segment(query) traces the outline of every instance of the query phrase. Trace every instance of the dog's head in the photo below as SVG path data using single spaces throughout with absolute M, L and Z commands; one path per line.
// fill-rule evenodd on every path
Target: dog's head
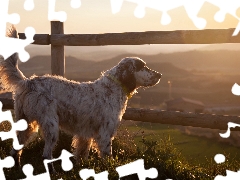
M 136 57 L 127 57 L 123 59 L 122 59 L 115 68 L 116 68 L 115 76 L 127 89 L 130 93 L 131 92 L 140 87 L 147 87 L 156 85 L 160 80 L 162 74 L 159 73 L 147 67 L 145 62 L 141 59 Z

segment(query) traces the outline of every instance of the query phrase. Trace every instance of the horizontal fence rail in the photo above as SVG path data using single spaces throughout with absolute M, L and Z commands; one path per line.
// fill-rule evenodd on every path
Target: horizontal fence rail
M 34 44 L 43 45 L 49 45 L 49 44 L 53 45 L 76 46 L 94 46 L 117 45 L 132 45 L 155 44 L 205 44 L 228 43 L 240 43 L 240 35 L 232 36 L 235 29 L 209 29 L 205 30 L 188 30 L 166 31 L 159 31 L 137 32 L 116 33 L 94 34 L 50 34 L 52 35 L 44 34 L 36 34 L 34 37 Z M 19 33 L 20 39 L 24 39 L 26 38 L 24 33 Z
M 235 123 L 240 124 L 240 117 L 238 116 L 221 115 L 207 114 L 201 113 L 203 114 L 185 112 L 171 111 L 167 111 L 151 109 L 150 109 L 128 108 L 127 109 L 122 119 L 129 120 L 156 123 L 174 125 L 188 126 L 206 128 L 223 130 L 227 130 L 228 126 L 228 122 L 232 122 Z M 240 131 L 240 128 L 234 128 L 231 130 Z
M 31 44 L 42 45 L 50 45 L 50 35 L 48 34 L 35 34 L 33 38 L 34 40 L 35 41 Z M 19 39 L 26 39 L 25 33 L 18 33 L 19 37 Z
M 124 115 L 123 114 L 123 119 L 128 120 L 147 122 L 153 123 L 157 123 L 173 125 L 189 126 L 196 127 L 215 129 L 223 130 L 227 130 L 227 126 L 228 122 L 232 122 L 235 123 L 240 124 L 240 117 L 238 116 L 217 115 L 207 114 L 188 113 L 172 111 L 166 111 L 150 109 L 149 109 L 127 108 L 127 109 Z M 3 103 L 3 109 L 13 109 L 13 100 L 11 99 L 6 99 L 0 98 L 0 99 Z M 236 131 L 240 131 L 240 128 L 233 128 L 232 130 Z

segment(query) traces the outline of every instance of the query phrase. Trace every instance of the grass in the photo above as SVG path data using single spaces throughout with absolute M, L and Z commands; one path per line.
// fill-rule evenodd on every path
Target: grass
M 137 144 L 141 139 L 141 133 L 144 132 L 145 137 L 152 140 L 156 141 L 166 136 L 170 136 L 171 141 L 174 145 L 181 153 L 184 157 L 193 163 L 197 164 L 201 163 L 202 164 L 207 163 L 209 159 L 213 159 L 215 155 L 220 153 L 223 154 L 228 154 L 229 159 L 240 159 L 240 155 L 239 148 L 230 145 L 226 143 L 219 142 L 214 139 L 208 139 L 204 137 L 190 136 L 183 133 L 173 126 L 152 123 L 130 122 L 130 123 L 126 121 L 126 125 L 128 129 L 131 133 L 135 133 L 134 138 Z
M 71 158 L 74 164 L 74 168 L 68 172 L 64 172 L 61 167 L 61 162 L 57 161 L 54 165 L 58 173 L 54 175 L 51 175 L 51 179 L 60 179 L 69 180 L 80 179 L 79 171 L 84 168 L 93 169 L 98 173 L 107 170 L 109 173 L 109 179 L 119 179 L 118 175 L 115 169 L 119 166 L 132 162 L 138 159 L 144 159 L 145 165 L 145 170 L 153 167 L 158 170 L 158 179 L 165 179 L 169 178 L 174 180 L 181 179 L 187 180 L 194 179 L 212 179 L 219 174 L 225 175 L 226 169 L 234 171 L 239 171 L 240 161 L 234 159 L 230 159 L 225 153 L 227 161 L 221 164 L 216 164 L 212 158 L 207 158 L 205 163 L 198 164 L 190 162 L 188 158 L 184 155 L 182 147 L 184 143 L 175 145 L 178 141 L 191 141 L 188 139 L 172 138 L 175 132 L 176 137 L 179 136 L 178 132 L 165 126 L 158 127 L 157 125 L 144 125 L 145 129 L 138 125 L 139 130 L 133 129 L 137 126 L 123 125 L 118 129 L 118 134 L 113 143 L 113 159 L 109 158 L 103 159 L 98 158 L 95 152 L 91 151 L 89 159 L 85 161 L 82 160 L 81 164 L 76 164 L 75 159 Z M 35 174 L 45 173 L 45 170 L 41 159 L 44 143 L 40 136 L 37 140 L 24 149 L 22 156 L 22 165 L 29 163 L 33 165 Z M 65 149 L 71 152 L 70 143 L 71 145 L 71 137 L 63 133 L 60 133 L 59 142 L 54 152 L 53 156 L 57 158 L 60 154 L 62 149 Z M 9 169 L 4 169 L 6 179 L 23 179 L 25 176 L 22 171 L 13 167 Z M 0 155 L 1 159 L 6 157 L 12 146 L 12 140 L 7 140 L 5 141 L 0 141 Z M 10 125 L 5 122 L 0 125 L 0 131 L 5 130 L 6 132 Z M 124 178 L 126 179 L 137 179 L 136 174 L 131 176 Z M 155 139 L 151 136 L 149 134 L 155 134 Z M 160 136 L 160 132 L 165 134 Z M 184 149 L 188 147 L 187 143 Z

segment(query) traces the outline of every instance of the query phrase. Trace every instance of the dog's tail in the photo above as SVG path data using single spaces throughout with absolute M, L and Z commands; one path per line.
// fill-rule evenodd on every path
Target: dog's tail
M 10 91 L 15 91 L 16 89 L 16 88 L 24 86 L 26 77 L 23 74 L 18 68 L 18 55 L 19 54 L 15 53 L 9 57 L 5 60 L 2 58 L 0 58 L 0 82 L 3 89 Z M 12 25 L 8 30 L 6 34 L 7 37 L 18 38 L 18 34 L 16 28 Z

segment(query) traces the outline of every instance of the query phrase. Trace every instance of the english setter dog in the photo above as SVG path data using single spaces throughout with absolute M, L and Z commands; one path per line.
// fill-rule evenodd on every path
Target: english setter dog
M 111 150 L 112 140 L 124 113 L 127 105 L 128 99 L 135 93 L 137 88 L 142 87 L 147 87 L 156 85 L 160 80 L 161 74 L 148 68 L 145 62 L 139 58 L 135 57 L 127 57 L 121 60 L 117 65 L 103 73 L 100 78 L 92 82 L 80 82 L 71 81 L 59 76 L 43 75 L 45 76 L 33 76 L 27 79 L 18 68 L 17 61 L 19 56 L 15 53 L 5 60 L 0 63 L 0 72 L 1 82 L 6 88 L 14 93 L 14 107 L 17 120 L 24 119 L 28 122 L 28 126 L 27 130 L 18 132 L 19 143 L 26 147 L 30 141 L 32 135 L 40 129 L 45 140 L 43 159 L 51 159 L 53 150 L 58 138 L 59 128 L 73 136 L 72 146 L 76 149 L 74 151 L 76 159 L 88 157 L 88 153 L 94 139 L 98 147 L 101 157 L 111 156 Z M 20 158 L 22 150 L 17 151 L 12 149 L 11 154 L 14 158 L 16 165 L 20 166 Z M 7 34 L 8 37 L 18 38 L 17 30 L 12 25 Z

